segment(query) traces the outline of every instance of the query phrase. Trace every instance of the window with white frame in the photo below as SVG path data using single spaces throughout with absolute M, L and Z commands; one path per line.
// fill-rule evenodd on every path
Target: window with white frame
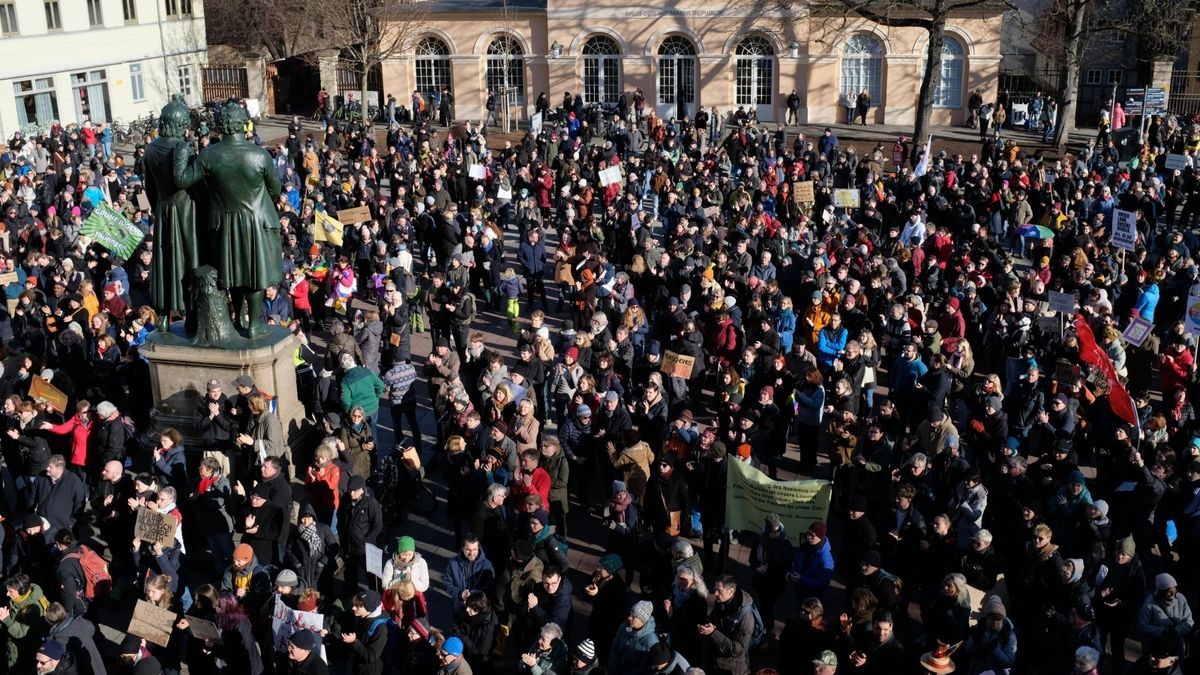
M 47 30 L 52 31 L 62 30 L 62 23 L 60 7 L 58 0 L 44 0 L 44 8 L 47 26 Z
M 190 65 L 178 66 L 177 72 L 178 76 L 179 90 L 185 100 L 190 102 L 192 98 L 193 88 L 192 73 L 192 69 Z
M 11 36 L 20 34 L 15 9 L 15 2 L 11 0 L 4 2 L 0 2 L 0 36 Z
M 491 92 L 507 92 L 510 104 L 523 106 L 525 95 L 524 53 L 520 44 L 514 37 L 503 35 L 492 40 L 487 47 L 486 78 L 487 90 Z
M 37 78 L 36 79 L 17 81 L 13 82 L 13 89 L 18 115 L 18 121 L 23 128 L 28 125 L 49 126 L 54 120 L 59 119 L 54 78 Z
M 1102 83 L 1102 74 L 1100 69 L 1089 69 L 1086 73 L 1085 83 L 1089 85 L 1098 85 Z
M 848 39 L 842 51 L 840 92 L 845 100 L 854 101 L 861 91 L 866 89 L 871 98 L 873 106 L 883 105 L 882 88 L 882 70 L 884 49 L 880 41 L 873 36 L 859 33 L 852 36 Z
M 93 27 L 103 26 L 102 0 L 86 0 L 89 21 L 89 25 Z
M 585 103 L 593 103 L 616 102 L 620 96 L 620 47 L 610 36 L 598 35 L 590 38 L 583 44 L 583 96 Z
M 941 108 L 957 109 L 963 107 L 962 94 L 964 83 L 964 50 L 962 44 L 954 38 L 947 36 L 943 41 L 941 52 L 939 80 L 934 93 L 934 107 Z
M 662 104 L 694 104 L 696 91 L 697 51 L 695 46 L 688 38 L 678 35 L 671 35 L 663 41 L 658 50 L 658 102 Z
M 129 22 L 137 22 L 137 0 L 122 0 L 123 13 L 124 21 Z
M 191 16 L 192 12 L 192 0 L 164 0 L 167 17 L 174 17 Z
M 138 63 L 130 64 L 130 78 L 132 101 L 142 101 L 146 99 L 145 91 L 144 78 L 142 70 L 142 64 Z
M 451 79 L 450 51 L 448 46 L 443 40 L 429 35 L 418 42 L 415 49 L 415 78 L 417 90 L 429 96 L 445 87 L 449 87 Z
M 775 59 L 773 47 L 765 38 L 756 35 L 745 38 L 735 47 L 735 105 L 746 106 L 771 105 L 774 95 L 774 73 Z

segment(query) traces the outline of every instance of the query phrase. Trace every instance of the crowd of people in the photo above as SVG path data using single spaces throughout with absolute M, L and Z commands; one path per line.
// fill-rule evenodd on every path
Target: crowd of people
M 247 376 L 203 382 L 188 430 L 160 425 L 141 345 L 173 318 L 156 312 L 151 287 L 155 217 L 143 204 L 145 146 L 114 150 L 72 125 L 0 146 L 0 278 L 4 283 L 0 519 L 3 525 L 0 673 L 325 673 L 682 675 L 948 673 L 1185 673 L 1195 638 L 1189 601 L 1200 545 L 1200 444 L 1193 405 L 1197 342 L 1189 301 L 1200 278 L 1191 219 L 1200 206 L 1193 158 L 1200 132 L 1189 120 L 1155 118 L 1141 153 L 1127 164 L 1105 138 L 1061 159 L 1022 149 L 999 126 L 971 156 L 898 143 L 894 153 L 732 118 L 719 126 L 658 117 L 641 103 L 590 127 L 567 95 L 558 121 L 489 149 L 486 124 L 435 128 L 418 112 L 413 127 L 327 120 L 315 131 L 294 118 L 285 139 L 270 146 L 279 179 L 283 277 L 265 295 L 261 316 L 296 336 L 295 375 L 316 448 L 291 448 L 268 393 Z M 796 475 L 832 481 L 830 516 L 794 533 L 776 513 L 757 523 L 727 522 L 725 489 L 730 462 L 744 462 L 775 478 Z M 102 201 L 126 216 L 147 238 L 128 261 L 81 234 L 82 223 Z M 165 641 L 132 634 L 111 645 L 96 625 L 131 612 L 136 599 L 176 615 Z M 413 496 L 432 482 L 441 496 L 434 518 L 457 542 L 447 563 L 419 538 Z M 134 536 L 145 513 L 174 517 L 175 536 L 151 541 Z M 1112 236 L 1118 211 L 1134 214 L 1137 246 L 1119 253 Z M 322 625 L 274 629 L 280 610 L 321 614 Z M 372 219 L 337 230 L 326 216 L 365 206 Z M 695 359 L 690 372 L 662 368 L 667 354 Z M 835 208 L 835 191 L 854 191 L 859 208 Z M 1167 170 L 1166 153 L 1185 154 L 1188 168 Z M 414 353 L 414 335 L 429 331 L 429 353 Z M 583 570 L 574 548 L 597 552 Z M 1050 309 L 1066 293 L 1074 313 Z M 192 137 L 201 154 L 216 138 Z M 749 560 L 731 559 L 733 537 Z M 41 396 L 50 384 L 67 402 Z

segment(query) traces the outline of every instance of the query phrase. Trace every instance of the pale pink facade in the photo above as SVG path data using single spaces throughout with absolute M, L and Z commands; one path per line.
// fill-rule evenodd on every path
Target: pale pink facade
M 923 71 L 926 33 L 921 29 L 890 28 L 859 20 L 801 15 L 789 20 L 781 14 L 754 11 L 753 2 L 639 5 L 623 0 L 549 0 L 548 7 L 489 6 L 489 0 L 475 0 L 432 15 L 426 39 L 413 54 L 383 64 L 383 81 L 386 92 L 409 92 L 448 80 L 456 99 L 457 119 L 482 119 L 488 83 L 505 83 L 525 91 L 515 107 L 527 118 L 539 93 L 545 90 L 556 107 L 565 92 L 584 92 L 587 100 L 607 99 L 642 88 L 649 106 L 668 116 L 678 113 L 680 99 L 690 114 L 700 105 L 727 113 L 741 105 L 756 108 L 761 121 L 784 121 L 787 97 L 794 88 L 801 97 L 800 122 L 817 124 L 845 120 L 842 93 L 868 87 L 873 97 L 872 122 L 903 125 L 914 123 L 915 102 Z M 950 22 L 943 78 L 934 112 L 934 124 L 962 124 L 970 92 L 980 88 L 989 101 L 994 97 L 1000 62 L 1000 10 L 978 10 Z

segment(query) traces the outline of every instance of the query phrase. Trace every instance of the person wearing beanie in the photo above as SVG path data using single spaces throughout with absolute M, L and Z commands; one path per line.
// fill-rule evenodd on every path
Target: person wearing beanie
M 272 580 L 267 572 L 259 563 L 251 546 L 242 542 L 234 549 L 232 563 L 224 572 L 219 590 L 223 593 L 233 593 L 247 606 L 257 606 L 255 603 L 264 601 L 273 591 Z
M 1013 623 L 1008 617 L 1005 605 L 998 596 L 990 595 L 984 601 L 979 621 L 969 629 L 967 638 L 960 649 L 966 659 L 971 665 L 971 672 L 981 673 L 990 670 L 996 673 L 1010 672 L 1015 662 L 1017 649 L 1017 638 Z
M 243 512 L 242 517 L 235 519 L 242 533 L 242 543 L 248 545 L 253 549 L 257 561 L 266 566 L 275 565 L 278 561 L 280 539 L 283 533 L 283 526 L 286 517 L 290 517 L 290 513 L 285 515 L 280 508 L 270 501 L 271 492 L 270 487 L 265 481 L 260 481 L 251 489 L 249 502 Z
M 351 600 L 350 608 L 353 619 L 352 623 L 341 627 L 341 641 L 346 645 L 350 657 L 349 661 L 353 672 L 369 675 L 382 675 L 384 668 L 383 656 L 389 637 L 387 622 L 391 619 L 382 612 L 382 597 L 377 591 L 365 590 L 357 593 Z
M 456 636 L 445 638 L 439 654 L 441 667 L 438 671 L 439 675 L 472 675 L 473 671 L 470 665 L 464 658 L 464 641 Z
M 411 581 L 418 592 L 423 593 L 427 592 L 430 584 L 429 571 L 427 562 L 416 549 L 416 544 L 414 538 L 406 535 L 398 538 L 396 542 L 395 553 L 386 560 L 384 566 L 381 586 L 386 589 L 396 582 L 402 580 Z
M 365 488 L 365 481 L 360 477 L 355 476 L 350 479 L 347 497 L 340 500 L 337 523 L 340 537 L 341 551 L 345 565 L 345 575 L 344 579 L 347 589 L 365 588 L 371 581 L 366 569 L 366 544 L 377 544 L 384 527 L 382 508 L 377 498 Z
M 287 639 L 286 652 L 289 665 L 287 672 L 296 675 L 328 675 L 328 667 L 321 655 L 322 640 L 320 636 L 308 629 L 302 629 L 295 632 Z
M 613 641 L 628 613 L 626 581 L 621 574 L 624 564 L 620 555 L 610 553 L 600 558 L 589 584 L 584 587 L 584 593 L 592 604 L 588 622 L 588 635 L 593 638 L 600 663 L 609 664 L 608 657 Z
M 571 652 L 571 675 L 599 675 L 607 671 L 600 665 L 595 643 L 592 639 L 584 639 Z
M 611 673 L 632 673 L 645 672 L 650 665 L 649 654 L 651 649 L 658 641 L 655 625 L 653 604 L 645 599 L 633 604 L 629 611 L 625 622 L 617 630 L 608 659 L 604 665 Z
M 826 527 L 823 521 L 814 521 L 803 536 L 802 541 L 796 546 L 792 563 L 784 578 L 792 584 L 798 602 L 811 597 L 822 597 L 832 581 L 834 573 L 834 561 L 830 542 L 827 536 Z
M 764 523 L 758 543 L 750 552 L 749 565 L 753 572 L 752 582 L 756 597 L 759 598 L 758 605 L 768 637 L 773 637 L 775 621 L 774 606 L 785 590 L 787 582 L 786 576 L 790 570 L 794 560 L 793 546 L 778 515 L 773 512 L 764 518 Z M 818 525 L 819 521 L 810 528 L 810 532 Z M 823 523 L 820 528 L 823 536 Z
M 644 495 L 642 517 L 653 532 L 664 532 L 671 536 L 680 536 L 686 530 L 690 531 L 690 522 L 684 523 L 685 515 L 689 514 L 690 498 L 687 482 L 682 471 L 676 471 L 672 455 L 664 454 L 658 458 Z
M 1134 630 L 1143 641 L 1143 650 L 1148 650 L 1155 638 L 1164 638 L 1181 645 L 1190 633 L 1194 624 L 1193 615 L 1186 597 L 1179 592 L 1177 580 L 1170 573 L 1159 573 L 1154 580 L 1154 590 L 1143 600 L 1135 621 Z
M 839 553 L 839 564 L 844 570 L 855 571 L 854 562 L 859 560 L 864 552 L 877 547 L 878 539 L 876 530 L 867 513 L 869 507 L 867 497 L 859 495 L 851 499 L 848 508 L 848 519 L 845 524 L 842 533 L 842 547 Z
M 667 643 L 667 642 L 659 641 L 649 650 L 648 657 L 649 672 L 653 675 L 685 675 L 691 667 L 687 659 L 677 652 Z
M 1117 542 L 1106 563 L 1109 572 L 1098 583 L 1093 599 L 1098 624 L 1112 649 L 1124 648 L 1127 634 L 1148 591 L 1148 584 L 1146 574 L 1136 553 L 1136 547 L 1132 535 L 1128 535 Z

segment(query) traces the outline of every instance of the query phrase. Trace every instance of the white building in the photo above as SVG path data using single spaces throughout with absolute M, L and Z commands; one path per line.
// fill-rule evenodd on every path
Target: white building
M 159 111 L 173 93 L 182 93 L 192 107 L 201 103 L 200 65 L 206 61 L 206 41 L 202 0 L 0 0 L 0 139 L 10 138 L 14 132 L 49 126 L 55 119 L 64 124 L 86 121 L 127 121 Z

